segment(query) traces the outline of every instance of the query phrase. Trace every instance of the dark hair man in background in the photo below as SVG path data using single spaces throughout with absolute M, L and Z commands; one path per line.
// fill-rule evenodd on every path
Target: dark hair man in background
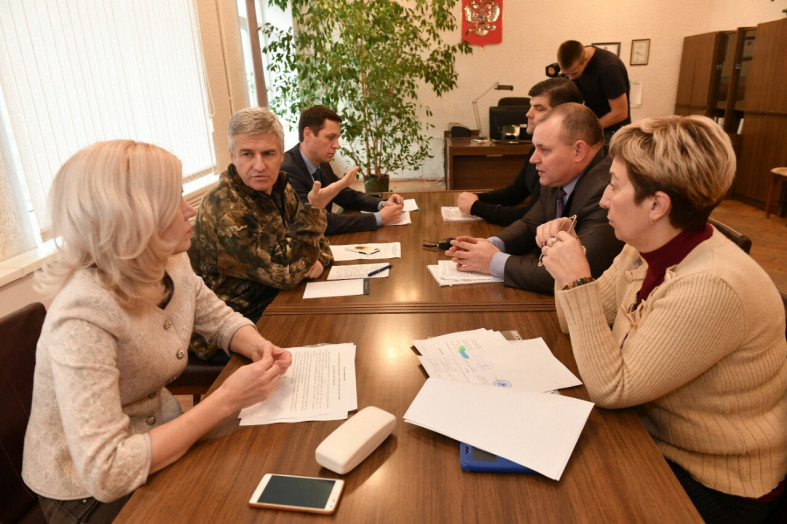
M 598 117 L 604 130 L 605 139 L 608 144 L 613 133 L 623 126 L 631 123 L 629 94 L 630 84 L 627 71 L 624 64 L 615 54 L 600 48 L 585 46 L 573 39 L 560 44 L 557 54 L 557 60 L 562 73 L 570 80 L 574 81 L 584 97 L 585 103 Z
M 506 226 L 523 216 L 538 200 L 540 184 L 536 166 L 529 161 L 535 151 L 533 147 L 522 168 L 510 185 L 490 192 L 477 194 L 468 192 L 461 193 L 458 198 L 457 205 L 463 213 L 477 216 L 492 224 Z M 546 112 L 559 105 L 570 102 L 583 103 L 582 95 L 572 82 L 564 78 L 549 78 L 534 85 L 528 93 L 530 97 L 530 108 L 527 113 L 527 133 L 532 136 L 536 126 Z

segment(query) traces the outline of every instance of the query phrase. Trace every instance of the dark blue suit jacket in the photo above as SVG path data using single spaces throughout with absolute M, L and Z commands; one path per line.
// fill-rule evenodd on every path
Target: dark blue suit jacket
M 382 199 L 345 187 L 332 201 L 326 208 L 327 214 L 327 226 L 325 232 L 326 236 L 353 232 L 377 230 L 377 224 L 375 216 L 367 213 L 353 214 L 339 214 L 331 212 L 334 203 L 345 209 L 376 212 Z M 307 195 L 313 186 L 314 181 L 306 166 L 298 144 L 285 153 L 280 169 L 288 173 L 290 184 L 299 196 L 302 202 L 308 203 Z M 323 188 L 337 181 L 337 177 L 328 163 L 323 163 L 319 165 Z

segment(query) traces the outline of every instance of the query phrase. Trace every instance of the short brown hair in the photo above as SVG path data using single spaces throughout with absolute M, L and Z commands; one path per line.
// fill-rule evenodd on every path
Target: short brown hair
M 568 69 L 584 59 L 584 47 L 581 42 L 574 40 L 569 40 L 564 42 L 559 46 L 557 54 L 557 60 L 561 69 Z
M 303 135 L 305 128 L 309 127 L 316 136 L 323 128 L 325 124 L 325 120 L 330 120 L 340 124 L 342 119 L 337 113 L 328 107 L 323 105 L 315 105 L 302 110 L 298 124 L 299 132 L 299 141 L 303 141 Z
M 527 94 L 531 97 L 540 96 L 547 96 L 549 99 L 549 104 L 552 108 L 562 104 L 572 102 L 580 104 L 584 102 L 583 96 L 579 90 L 573 82 L 565 78 L 549 78 L 539 82 L 532 87 Z
M 552 118 L 558 117 L 562 118 L 562 123 L 560 133 L 560 137 L 564 144 L 571 145 L 580 140 L 592 147 L 601 147 L 604 142 L 603 129 L 596 115 L 587 107 L 581 104 L 571 102 L 559 105 L 549 110 L 542 118 L 539 125 Z
M 635 202 L 639 203 L 661 190 L 670 196 L 672 207 L 669 218 L 674 227 L 684 230 L 695 230 L 703 228 L 711 212 L 720 202 L 732 184 L 736 169 L 736 158 L 728 135 L 712 120 L 704 116 L 692 115 L 646 119 L 622 128 L 614 134 L 610 146 L 610 155 L 625 164 L 631 182 L 635 190 Z

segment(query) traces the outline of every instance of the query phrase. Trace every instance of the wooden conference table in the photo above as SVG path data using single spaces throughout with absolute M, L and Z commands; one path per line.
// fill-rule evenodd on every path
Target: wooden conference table
M 409 341 L 465 329 L 482 328 L 518 331 L 523 338 L 542 337 L 558 358 L 577 374 L 568 338 L 560 332 L 554 312 L 451 312 L 436 313 L 372 313 L 366 314 L 264 315 L 259 324 L 260 331 L 278 344 L 287 347 L 321 343 L 353 342 L 357 345 L 356 366 L 359 409 L 372 404 L 397 416 L 395 431 L 373 454 L 347 475 L 339 476 L 315 463 L 315 447 L 343 421 L 328 421 L 241 427 L 233 417 L 192 448 L 181 460 L 154 475 L 134 493 L 115 522 L 191 522 L 303 522 L 307 519 L 345 523 L 542 522 L 702 522 L 633 410 L 593 409 L 560 481 L 537 475 L 466 473 L 460 467 L 457 441 L 403 421 L 402 417 L 426 379 Z M 347 482 L 335 516 L 318 516 L 248 507 L 248 500 L 264 472 L 342 478 Z M 235 355 L 218 379 L 219 383 L 246 361 Z M 586 399 L 584 386 L 563 390 L 563 394 Z
M 390 262 L 392 266 L 388 278 L 370 278 L 370 295 L 313 299 L 303 300 L 305 281 L 292 290 L 281 292 L 265 310 L 265 315 L 330 313 L 417 312 L 437 312 L 449 309 L 465 311 L 554 310 L 554 299 L 550 296 L 506 287 L 501 284 L 478 284 L 440 287 L 427 269 L 427 265 L 435 265 L 440 260 L 449 260 L 440 249 L 422 247 L 423 241 L 437 241 L 444 238 L 463 235 L 486 238 L 498 232 L 502 227 L 482 222 L 444 222 L 441 215 L 441 206 L 455 206 L 459 192 L 442 191 L 403 194 L 403 198 L 414 198 L 421 209 L 410 213 L 412 225 L 383 227 L 375 231 L 345 234 L 328 237 L 332 245 L 401 242 L 402 257 L 398 259 L 375 259 L 346 261 L 337 264 L 353 264 L 373 262 Z M 325 280 L 330 270 L 326 270 L 318 280 Z
M 633 410 L 593 410 L 559 482 L 540 476 L 462 472 L 457 441 L 403 421 L 403 415 L 427 378 L 411 347 L 411 340 L 482 327 L 501 331 L 516 330 L 524 338 L 542 337 L 557 357 L 578 375 L 568 338 L 559 331 L 552 297 L 506 288 L 499 283 L 439 287 L 425 266 L 445 257 L 441 250 L 421 248 L 422 241 L 464 234 L 487 238 L 500 228 L 481 222 L 445 223 L 440 216 L 440 205 L 455 205 L 457 192 L 414 193 L 421 210 L 411 213 L 412 225 L 331 237 L 332 244 L 401 241 L 403 258 L 390 260 L 393 265 L 389 278 L 371 279 L 369 296 L 302 299 L 305 284 L 278 295 L 257 325 L 263 334 L 281 347 L 348 342 L 356 343 L 356 378 L 359 410 L 371 404 L 394 414 L 398 421 L 392 436 L 354 470 L 345 475 L 345 490 L 335 516 L 320 516 L 250 508 L 247 502 L 264 472 L 314 476 L 341 477 L 315 463 L 315 448 L 342 420 L 244 427 L 232 416 L 174 464 L 157 473 L 132 495 L 116 522 L 303 522 L 306 518 L 350 523 L 367 522 L 701 522 L 699 516 Z M 214 388 L 246 361 L 235 355 L 215 383 Z M 567 395 L 588 399 L 584 386 L 562 390 Z

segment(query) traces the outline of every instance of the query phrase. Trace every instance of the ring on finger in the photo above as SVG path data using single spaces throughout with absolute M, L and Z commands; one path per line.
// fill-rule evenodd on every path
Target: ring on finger
M 550 244 L 548 245 L 553 246 L 556 242 L 557 240 L 555 236 L 554 236 L 550 238 Z

